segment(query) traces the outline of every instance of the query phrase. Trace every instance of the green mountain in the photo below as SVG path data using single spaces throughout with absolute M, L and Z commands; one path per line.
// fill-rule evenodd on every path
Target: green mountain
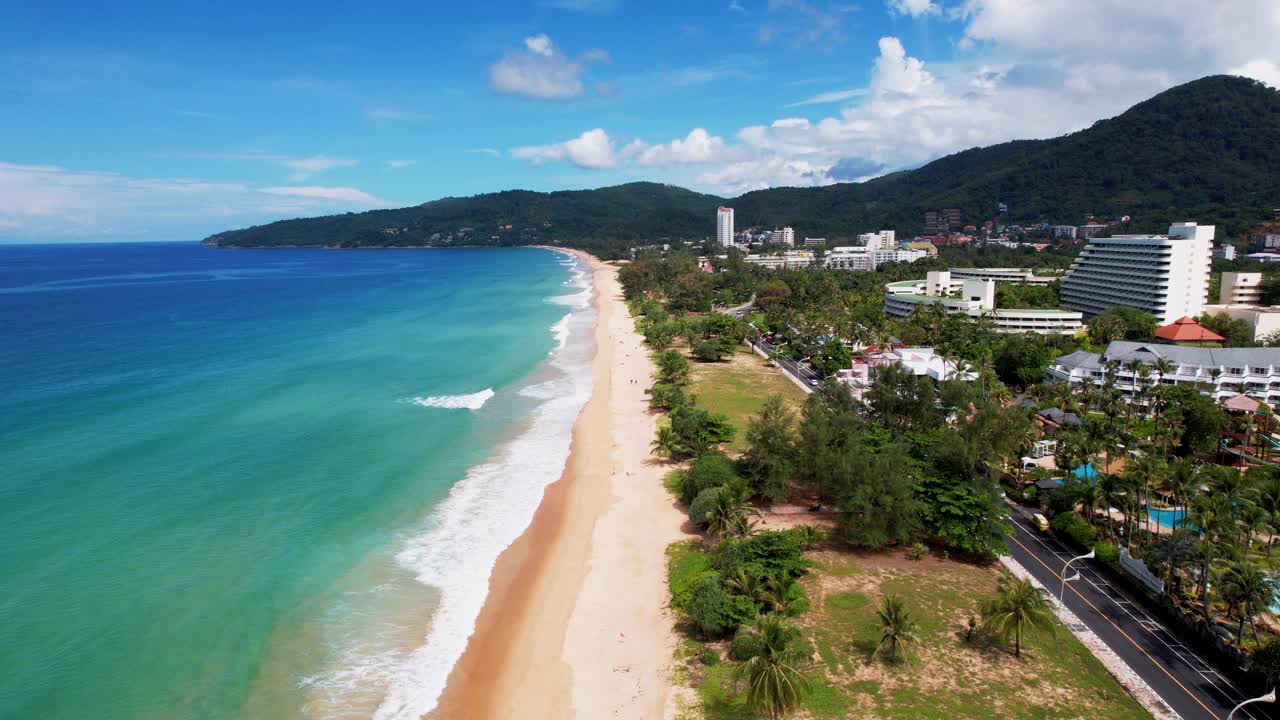
M 636 183 L 594 190 L 544 193 L 512 191 L 433 201 L 414 207 L 284 221 L 212 235 L 204 243 L 235 247 L 308 246 L 339 247 L 564 244 L 613 255 L 636 242 L 706 238 L 714 234 L 714 210 L 720 203 L 735 207 L 737 227 L 792 225 L 799 235 L 842 237 L 886 227 L 897 229 L 900 236 L 922 232 L 925 210 L 958 207 L 969 223 L 993 218 L 1000 202 L 1008 206 L 1007 222 L 1082 223 L 1088 213 L 1104 217 L 1132 215 L 1134 230 L 1160 231 L 1172 221 L 1191 220 L 1220 226 L 1219 238 L 1236 236 L 1280 207 L 1280 93 L 1245 77 L 1211 76 L 1173 88 L 1087 129 L 1054 139 L 1016 141 L 952 154 L 913 170 L 901 171 L 865 182 L 814 188 L 780 188 L 751 192 L 729 201 L 668 185 Z

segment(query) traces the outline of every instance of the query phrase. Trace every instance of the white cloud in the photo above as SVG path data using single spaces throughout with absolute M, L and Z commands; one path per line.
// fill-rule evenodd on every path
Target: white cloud
M 469 153 L 486 155 L 492 157 L 500 157 L 501 153 L 498 149 L 484 147 L 482 148 L 472 148 L 465 151 Z
M 699 164 L 726 160 L 730 154 L 723 138 L 712 135 L 703 128 L 695 128 L 683 139 L 677 138 L 668 143 L 650 146 L 637 142 L 627 147 L 633 149 L 636 162 L 642 165 L 663 165 Z
M 549 161 L 566 160 L 579 167 L 594 169 L 613 167 L 616 163 L 613 140 L 603 129 L 597 128 L 585 132 L 576 138 L 563 142 L 546 145 L 518 147 L 511 150 L 512 156 L 539 164 Z
M 914 17 L 920 17 L 931 14 L 939 14 L 941 11 L 940 7 L 931 0 L 888 0 L 887 4 L 891 12 Z
M 570 60 L 556 48 L 547 35 L 542 34 L 524 38 L 524 49 L 508 51 L 500 60 L 489 67 L 489 85 L 495 92 L 520 95 L 533 98 L 562 100 L 576 98 L 583 94 L 584 86 L 582 80 L 583 66 Z
M 399 169 L 412 166 L 416 164 L 417 160 L 387 160 L 385 163 L 387 167 L 394 169 Z
M 782 118 L 774 121 L 770 126 L 774 128 L 792 128 L 807 129 L 811 126 L 809 120 L 805 118 Z
M 595 48 L 589 50 L 582 54 L 581 59 L 584 63 L 611 63 L 612 59 L 611 55 L 605 49 Z
M 764 159 L 735 162 L 721 169 L 705 173 L 696 178 L 696 183 L 717 188 L 722 192 L 735 194 L 772 187 L 828 185 L 836 181 L 829 176 L 827 167 L 805 160 L 784 158 L 777 155 Z
M 731 11 L 745 14 L 747 12 L 743 5 L 737 0 L 730 0 L 728 8 Z
M 1254 59 L 1242 65 L 1229 70 L 1229 74 L 1240 75 L 1260 80 L 1273 88 L 1280 89 L 1280 63 L 1269 59 Z
M 30 240 L 85 239 L 197 239 L 218 230 L 292 216 L 381 207 L 393 204 L 354 188 L 328 188 L 320 187 L 256 189 L 248 183 L 187 178 L 157 178 L 133 177 L 117 173 L 80 170 L 44 165 L 28 165 L 0 162 L 0 228 L 6 228 L 8 236 Z
M 864 88 L 851 88 L 842 90 L 833 91 L 817 94 L 806 99 L 789 104 L 787 107 L 792 107 L 816 104 L 826 104 L 839 102 L 866 95 L 869 91 Z

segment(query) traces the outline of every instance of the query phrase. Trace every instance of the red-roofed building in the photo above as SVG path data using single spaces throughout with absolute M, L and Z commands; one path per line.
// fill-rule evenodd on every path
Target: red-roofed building
M 1190 317 L 1184 316 L 1170 324 L 1157 329 L 1155 335 L 1160 338 L 1175 343 L 1214 343 L 1223 342 L 1225 338 L 1202 326 Z

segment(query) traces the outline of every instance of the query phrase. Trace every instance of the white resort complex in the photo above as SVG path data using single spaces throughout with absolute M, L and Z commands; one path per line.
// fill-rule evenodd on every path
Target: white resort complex
M 1047 372 L 1051 377 L 1073 383 L 1091 382 L 1098 386 L 1104 382 L 1109 362 L 1115 362 L 1116 388 L 1127 396 L 1133 395 L 1135 388 L 1192 383 L 1201 388 L 1201 392 L 1219 400 L 1243 394 L 1273 405 L 1280 404 L 1280 348 L 1233 348 L 1197 347 L 1123 341 L 1112 341 L 1102 354 L 1078 351 L 1058 358 Z M 1135 361 L 1146 367 L 1142 372 L 1128 366 Z
M 1063 305 L 1091 317 L 1117 305 L 1127 305 L 1155 315 L 1159 324 L 1165 325 L 1185 316 L 1195 317 L 1203 312 L 1207 301 L 1214 226 L 1199 226 L 1193 222 L 1172 224 L 1167 235 L 1121 235 L 1105 238 L 1092 238 L 1063 279 L 1060 292 Z
M 940 304 L 948 313 L 990 318 L 999 333 L 1033 333 L 1070 335 L 1082 330 L 1082 314 L 1078 311 L 1055 309 L 995 309 L 995 281 L 991 279 L 958 279 L 953 276 L 954 271 L 935 271 L 928 273 L 926 279 L 890 283 L 885 286 L 885 315 L 895 318 L 906 318 L 921 305 Z

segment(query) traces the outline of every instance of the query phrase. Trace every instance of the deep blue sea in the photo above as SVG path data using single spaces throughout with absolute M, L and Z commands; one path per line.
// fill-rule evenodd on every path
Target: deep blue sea
M 471 632 L 495 557 L 526 527 L 545 486 L 559 476 L 568 452 L 572 422 L 589 394 L 592 312 L 587 274 L 574 258 L 540 249 L 356 251 L 212 249 L 189 244 L 0 246 L 0 702 L 0 718 L 43 720 L 194 718 L 416 718 L 430 709 Z

